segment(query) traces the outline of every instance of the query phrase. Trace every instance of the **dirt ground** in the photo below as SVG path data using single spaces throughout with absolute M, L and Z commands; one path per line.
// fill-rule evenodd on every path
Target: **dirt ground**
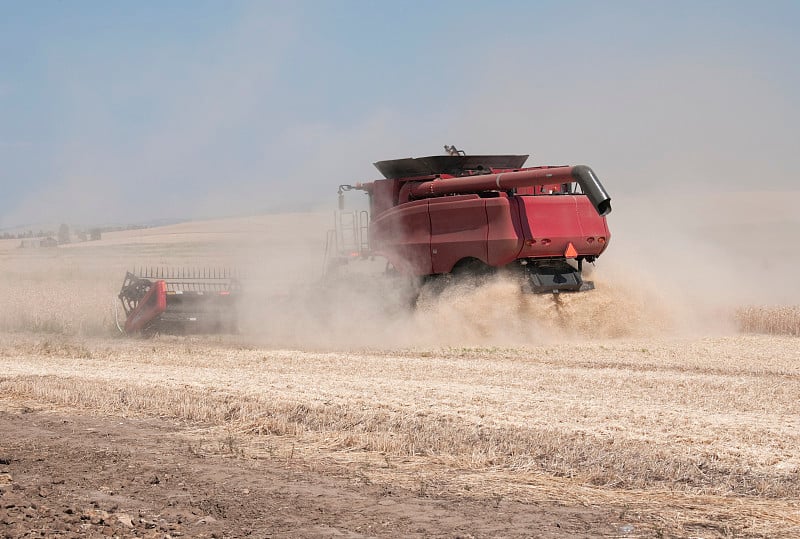
M 589 505 L 571 506 L 555 502 L 531 504 L 507 501 L 422 494 L 391 485 L 375 485 L 358 480 L 347 467 L 313 471 L 300 459 L 252 459 L 229 454 L 192 451 L 192 437 L 182 423 L 157 419 L 130 419 L 48 411 L 36 404 L 0 400 L 0 432 L 4 433 L 0 448 L 0 521 L 3 537 L 268 537 L 285 536 L 308 537 L 558 537 L 637 536 L 634 524 L 620 524 L 620 508 Z

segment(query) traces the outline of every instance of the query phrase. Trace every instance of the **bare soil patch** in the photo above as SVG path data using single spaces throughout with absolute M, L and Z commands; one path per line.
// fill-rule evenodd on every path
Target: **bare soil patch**
M 500 498 L 491 499 L 416 492 L 388 483 L 376 485 L 358 473 L 358 465 L 321 467 L 290 455 L 271 458 L 243 457 L 223 441 L 201 435 L 183 423 L 158 419 L 136 419 L 47 411 L 4 399 L 0 403 L 0 430 L 6 434 L 0 446 L 0 519 L 4 537 L 97 537 L 106 536 L 129 537 L 340 537 L 403 536 L 410 537 L 531 536 L 544 537 L 614 535 L 620 509 L 579 504 L 571 506 L 553 501 L 534 505 Z

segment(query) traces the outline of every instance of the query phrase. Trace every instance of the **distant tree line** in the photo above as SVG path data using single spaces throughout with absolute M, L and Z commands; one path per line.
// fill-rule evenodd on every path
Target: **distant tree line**
M 15 233 L 5 232 L 0 235 L 0 239 L 21 239 L 44 238 L 50 237 L 57 238 L 59 243 L 68 243 L 72 240 L 73 236 L 79 241 L 83 241 L 96 240 L 100 239 L 103 233 L 126 230 L 143 229 L 148 227 L 144 225 L 132 225 L 110 226 L 86 228 L 76 228 L 71 231 L 69 225 L 65 224 L 61 224 L 58 231 L 46 230 L 41 229 L 37 232 L 30 230 Z

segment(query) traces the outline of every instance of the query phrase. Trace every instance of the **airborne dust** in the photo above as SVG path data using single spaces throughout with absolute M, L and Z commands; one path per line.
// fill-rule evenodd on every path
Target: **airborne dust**
M 336 280 L 321 280 L 326 230 L 334 224 L 332 212 L 274 214 L 213 221 L 196 221 L 162 227 L 110 233 L 97 242 L 79 242 L 49 250 L 18 249 L 18 240 L 2 240 L 0 259 L 4 279 L 0 286 L 0 299 L 6 307 L 0 315 L 0 326 L 5 330 L 74 335 L 111 335 L 117 333 L 115 318 L 120 315 L 117 294 L 126 270 L 138 265 L 177 267 L 236 266 L 244 273 L 244 292 L 240 313 L 241 338 L 269 346 L 324 349 L 435 346 L 509 346 L 589 340 L 717 335 L 737 331 L 734 315 L 738 308 L 753 305 L 795 305 L 800 303 L 800 282 L 792 278 L 800 264 L 800 253 L 790 250 L 800 220 L 793 208 L 794 192 L 706 194 L 702 196 L 676 195 L 670 198 L 614 196 L 614 178 L 603 179 L 612 195 L 614 209 L 608 218 L 612 237 L 608 248 L 595 265 L 585 265 L 585 278 L 595 281 L 595 291 L 554 297 L 525 293 L 514 276 L 502 273 L 480 284 L 466 282 L 424 287 L 413 310 L 406 285 L 384 277 L 381 260 L 352 262 Z
M 667 211 L 667 202 L 656 197 L 613 197 L 614 210 L 608 218 L 613 240 L 594 266 L 586 265 L 585 277 L 595 282 L 596 290 L 580 294 L 534 295 L 524 292 L 518 278 L 503 272 L 481 283 L 467 282 L 424 286 L 414 308 L 409 308 L 409 295 L 403 284 L 381 277 L 381 262 L 353 261 L 336 280 L 320 281 L 325 220 L 322 215 L 314 224 L 320 227 L 315 238 L 313 227 L 303 227 L 304 218 L 298 215 L 295 227 L 304 230 L 291 247 L 285 241 L 274 249 L 267 248 L 250 260 L 259 292 L 247 298 L 245 332 L 276 346 L 343 347 L 508 346 L 582 340 L 718 335 L 735 331 L 734 312 L 745 305 L 790 304 L 800 301 L 798 283 L 784 281 L 779 288 L 770 277 L 791 275 L 799 256 L 781 248 L 799 223 L 788 201 L 778 193 L 705 195 L 701 197 L 673 197 L 670 203 L 681 205 L 682 212 Z M 769 237 L 753 238 L 758 231 L 771 231 Z M 777 220 L 783 226 L 769 226 Z

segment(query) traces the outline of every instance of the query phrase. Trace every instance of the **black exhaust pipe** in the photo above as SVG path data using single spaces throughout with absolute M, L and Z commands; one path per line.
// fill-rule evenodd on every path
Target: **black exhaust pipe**
M 599 215 L 604 216 L 611 212 L 611 199 L 600 182 L 598 178 L 591 168 L 585 165 L 572 166 L 572 176 L 581 187 L 583 192 L 589 198 Z

